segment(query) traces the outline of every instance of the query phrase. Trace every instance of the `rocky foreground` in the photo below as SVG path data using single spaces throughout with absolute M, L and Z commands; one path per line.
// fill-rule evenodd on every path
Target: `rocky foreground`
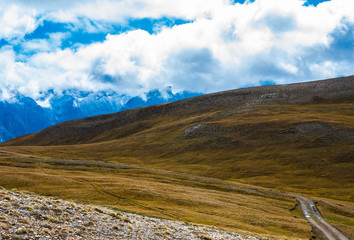
M 79 204 L 67 201 L 59 200 L 20 192 L 10 191 L 0 188 L 0 239 L 226 239 L 248 239 L 253 240 L 258 238 L 230 232 L 222 231 L 198 225 L 187 224 L 182 222 L 173 221 L 154 218 L 121 212 L 114 211 L 110 209 L 96 206 Z

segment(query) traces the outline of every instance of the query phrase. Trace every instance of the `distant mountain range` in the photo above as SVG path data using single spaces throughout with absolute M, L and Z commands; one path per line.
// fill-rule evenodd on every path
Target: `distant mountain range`
M 66 90 L 59 94 L 52 91 L 46 92 L 41 99 L 35 99 L 19 94 L 15 94 L 12 98 L 5 100 L 0 100 L 0 143 L 19 136 L 37 132 L 52 125 L 70 120 L 83 118 L 98 115 L 112 113 L 129 109 L 165 103 L 201 95 L 200 93 L 194 93 L 185 91 L 174 94 L 171 88 L 167 88 L 161 91 L 157 90 L 153 90 L 147 93 L 144 99 L 140 96 L 130 97 L 126 95 L 122 95 L 115 92 L 87 92 L 75 90 Z

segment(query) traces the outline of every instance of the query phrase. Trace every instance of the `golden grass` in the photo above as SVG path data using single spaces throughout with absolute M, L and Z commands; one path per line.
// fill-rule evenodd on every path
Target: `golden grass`
M 345 212 L 351 211 L 351 205 L 344 204 L 354 202 L 354 141 L 347 136 L 354 132 L 354 103 L 348 102 L 335 104 L 327 103 L 296 105 L 270 105 L 220 108 L 212 111 L 195 113 L 191 115 L 164 115 L 139 121 L 99 133 L 95 143 L 60 146 L 26 146 L 0 147 L 0 151 L 13 152 L 26 155 L 2 156 L 0 162 L 1 177 L 0 184 L 10 188 L 16 187 L 47 195 L 51 195 L 79 201 L 113 206 L 122 209 L 141 212 L 157 216 L 214 225 L 231 229 L 238 229 L 265 234 L 291 236 L 306 238 L 311 236 L 310 230 L 299 210 L 289 211 L 295 203 L 290 199 L 275 200 L 275 196 L 260 196 L 240 191 L 227 191 L 214 182 L 206 184 L 197 179 L 172 175 L 168 175 L 142 169 L 112 169 L 108 167 L 91 166 L 82 160 L 91 160 L 102 162 L 120 163 L 137 166 L 229 180 L 313 196 L 327 198 L 326 202 L 339 201 L 349 208 Z M 205 134 L 196 138 L 184 139 L 184 130 L 189 126 L 209 123 L 218 124 L 221 129 L 232 130 Z M 347 216 L 343 212 L 334 214 L 324 208 L 324 212 L 329 213 L 328 220 L 348 233 L 353 230 L 353 216 Z M 305 134 L 295 133 L 293 125 L 316 121 L 332 128 L 329 132 L 317 132 Z M 66 165 L 42 162 L 32 162 L 38 157 L 52 159 L 77 159 L 77 165 Z M 276 207 L 277 201 L 281 201 L 281 207 Z
M 348 131 L 354 132 L 354 104 L 350 103 L 336 104 L 280 105 L 270 105 L 249 107 L 221 109 L 217 111 L 197 114 L 187 117 L 169 116 L 143 121 L 149 128 L 128 136 L 98 143 L 63 146 L 31 147 L 10 147 L 9 150 L 49 157 L 75 159 L 88 159 L 124 163 L 128 164 L 189 173 L 199 175 L 239 181 L 270 187 L 280 188 L 286 190 L 350 201 L 354 201 L 354 186 L 352 173 L 354 169 L 354 144 L 352 139 L 335 139 L 335 131 L 328 140 L 325 134 L 302 135 L 287 133 L 293 124 L 314 121 L 332 125 L 333 130 Z M 187 127 L 199 123 L 217 123 L 222 128 L 235 127 L 239 130 L 219 134 L 213 134 L 191 139 L 183 138 L 184 131 Z M 238 143 L 234 146 L 225 143 L 225 138 Z
M 138 169 L 116 169 L 91 167 L 91 169 L 65 165 L 45 165 L 28 164 L 26 167 L 22 166 L 14 167 L 0 166 L 0 185 L 10 188 L 15 188 L 49 196 L 73 200 L 85 203 L 96 204 L 164 218 L 210 225 L 229 230 L 250 232 L 273 238 L 292 237 L 309 238 L 312 234 L 305 220 L 299 217 L 298 213 L 291 211 L 295 204 L 294 199 L 278 191 L 271 190 L 233 183 L 182 175 L 171 173 Z M 21 159 L 7 159 L 8 163 L 18 164 Z

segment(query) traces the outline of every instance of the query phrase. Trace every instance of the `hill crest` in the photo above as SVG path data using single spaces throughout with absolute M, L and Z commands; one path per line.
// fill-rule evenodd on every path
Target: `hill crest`
M 179 117 L 191 115 L 202 112 L 224 108 L 234 108 L 244 106 L 271 104 L 303 104 L 316 102 L 337 101 L 353 101 L 354 97 L 354 76 L 284 85 L 272 85 L 239 89 L 208 94 L 165 104 L 133 109 L 111 114 L 101 115 L 66 122 L 55 125 L 33 134 L 22 136 L 4 143 L 3 145 L 67 145 L 107 141 L 125 136 L 143 129 L 149 128 L 149 125 L 140 124 L 148 119 L 170 116 Z

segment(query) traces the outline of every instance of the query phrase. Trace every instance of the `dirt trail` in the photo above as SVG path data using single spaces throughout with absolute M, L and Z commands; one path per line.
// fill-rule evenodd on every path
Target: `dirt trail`
M 349 240 L 349 238 L 348 238 L 335 228 L 324 220 L 321 214 L 312 201 L 302 196 L 298 195 L 294 195 L 294 196 L 299 203 L 303 212 L 303 213 L 312 226 L 318 229 L 330 240 Z

